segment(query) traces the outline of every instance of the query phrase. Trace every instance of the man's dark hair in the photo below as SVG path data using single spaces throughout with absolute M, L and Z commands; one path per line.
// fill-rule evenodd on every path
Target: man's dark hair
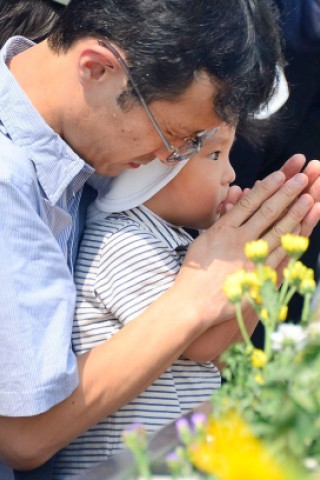
M 246 119 L 263 104 L 267 102 L 273 92 L 274 80 L 276 76 L 276 65 L 282 62 L 276 11 L 270 0 L 71 0 L 49 38 L 49 44 L 55 52 L 67 51 L 77 41 L 86 37 L 107 38 L 124 51 L 130 71 L 138 87 L 148 103 L 157 100 L 172 100 L 177 98 L 193 81 L 197 72 L 206 72 L 210 77 L 218 92 L 213 105 L 214 111 L 225 121 L 232 124 Z M 136 94 L 128 85 L 130 96 Z
M 7 39 L 14 35 L 21 35 L 35 41 L 41 41 L 47 36 L 58 17 L 58 14 L 62 11 L 64 7 L 51 0 L 0 0 L 0 47 L 5 43 Z

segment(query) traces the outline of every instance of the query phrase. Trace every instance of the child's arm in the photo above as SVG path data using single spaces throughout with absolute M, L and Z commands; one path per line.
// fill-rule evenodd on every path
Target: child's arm
M 113 318 L 124 325 L 138 316 L 162 294 L 172 286 L 179 271 L 181 259 L 179 254 L 174 247 L 178 246 L 169 247 L 169 243 L 176 241 L 175 237 L 167 240 L 163 231 L 164 238 L 155 234 L 134 222 L 133 224 L 129 224 L 104 240 L 104 244 L 100 247 L 100 263 L 99 272 L 95 279 L 93 291 L 89 294 L 93 297 L 96 295 Z M 218 358 L 221 354 L 231 343 L 242 340 L 235 317 L 229 320 L 213 326 L 205 332 L 189 346 L 182 356 L 191 360 L 202 362 Z M 247 328 L 252 334 L 257 322 L 256 317 L 252 314 L 247 321 Z M 161 222 L 158 229 L 161 231 Z

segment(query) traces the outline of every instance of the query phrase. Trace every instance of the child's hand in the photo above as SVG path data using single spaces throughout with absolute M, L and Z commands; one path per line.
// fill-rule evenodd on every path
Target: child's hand
M 287 180 L 284 172 L 275 172 L 262 181 L 256 183 L 252 189 L 243 194 L 240 189 L 232 189 L 227 203 L 231 204 L 232 208 L 226 213 L 211 227 L 198 237 L 189 249 L 174 287 L 183 289 L 185 304 L 190 303 L 190 309 L 196 309 L 204 321 L 208 326 L 222 322 L 232 317 L 233 311 L 221 291 L 221 287 L 227 275 L 240 268 L 247 266 L 248 262 L 243 253 L 244 246 L 246 242 L 260 238 L 264 238 L 269 243 L 270 253 L 267 263 L 277 270 L 285 258 L 285 253 L 281 247 L 280 236 L 288 232 L 300 233 L 308 237 L 320 218 L 320 204 L 315 203 L 313 196 L 308 193 L 302 193 L 309 187 L 311 174 L 298 173 Z M 240 199 L 233 205 L 233 196 Z M 292 165 L 288 165 L 293 171 Z M 318 177 L 312 184 L 318 181 Z
M 239 200 L 243 194 L 244 193 L 240 187 L 236 185 L 234 185 L 229 188 L 227 196 L 223 204 L 221 211 L 221 215 L 223 215 L 232 209 L 234 206 Z
M 305 188 L 304 193 L 310 194 L 315 203 L 320 202 L 320 160 L 313 160 L 308 163 L 303 172 L 308 178 L 308 183 Z M 280 170 L 284 173 L 288 180 L 301 171 L 306 162 L 305 156 L 301 154 L 295 154 L 287 160 L 287 161 Z M 243 195 L 247 194 L 251 189 L 247 188 L 243 190 L 237 185 L 233 185 L 229 190 L 228 194 L 223 206 L 222 214 L 224 214 L 231 210 Z M 313 209 L 308 217 L 307 215 L 298 233 L 309 236 L 317 221 L 317 220 L 314 216 L 315 211 Z M 255 185 L 261 183 L 261 180 L 256 180 Z M 316 205 L 316 212 L 318 207 Z
M 224 206 L 226 213 L 206 232 L 197 239 L 196 256 L 190 251 L 191 255 L 186 257 L 185 267 L 189 272 L 188 287 L 193 289 L 185 298 L 191 298 L 192 306 L 200 301 L 202 304 L 200 310 L 207 320 L 211 317 L 209 328 L 183 352 L 187 357 L 200 362 L 217 357 L 230 343 L 241 340 L 234 314 L 233 308 L 221 292 L 221 286 L 227 274 L 237 269 L 248 266 L 248 262 L 243 255 L 243 246 L 246 241 L 264 237 L 269 243 L 271 252 L 266 263 L 278 270 L 279 278 L 287 258 L 280 244 L 281 233 L 289 232 L 300 233 L 308 237 L 320 218 L 320 204 L 318 203 L 320 195 L 320 163 L 316 160 L 309 163 L 302 174 L 296 175 L 304 165 L 305 160 L 302 155 L 295 155 L 288 160 L 282 170 L 282 181 L 279 172 L 257 182 L 254 187 L 243 192 L 237 187 L 231 187 Z M 258 321 L 256 315 L 247 302 L 243 302 L 243 314 L 248 332 L 252 333 Z M 200 290 L 199 286 L 201 275 L 205 279 Z M 201 244 L 205 254 L 201 259 Z

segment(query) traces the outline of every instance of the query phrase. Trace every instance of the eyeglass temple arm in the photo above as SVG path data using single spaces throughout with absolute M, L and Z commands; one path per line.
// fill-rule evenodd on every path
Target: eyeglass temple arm
M 103 40 L 99 39 L 99 44 L 111 51 L 118 61 L 121 67 L 127 76 L 140 100 L 140 101 L 154 128 L 157 132 L 164 144 L 168 151 L 171 152 L 175 149 L 174 148 L 165 136 L 162 131 L 158 123 L 154 117 L 149 109 L 136 84 L 126 64 L 117 50 L 110 44 Z

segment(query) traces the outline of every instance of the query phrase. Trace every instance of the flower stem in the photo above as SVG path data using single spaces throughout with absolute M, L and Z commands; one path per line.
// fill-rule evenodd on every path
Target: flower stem
M 308 324 L 309 323 L 310 311 L 310 305 L 311 295 L 310 293 L 306 293 L 304 297 L 304 299 L 301 317 L 301 325 L 304 326 Z
M 297 291 L 297 288 L 294 286 L 293 285 L 287 293 L 284 300 L 282 302 L 283 305 L 288 305 L 288 304 L 296 291 Z
M 286 304 L 288 303 L 284 303 L 284 298 L 287 297 L 287 293 L 289 286 L 289 279 L 290 275 L 289 274 L 292 268 L 292 266 L 295 260 L 291 258 L 290 259 L 287 268 L 288 274 L 284 279 L 284 280 L 280 288 L 280 292 L 279 301 L 280 304 Z
M 271 352 L 271 334 L 273 330 L 274 329 L 266 326 L 265 328 L 265 332 L 264 349 L 265 353 L 268 359 L 270 358 Z
M 253 345 L 248 334 L 243 318 L 241 306 L 241 304 L 240 302 L 235 304 L 236 314 L 237 319 L 240 331 L 245 342 L 247 346 L 252 347 L 253 349 Z

